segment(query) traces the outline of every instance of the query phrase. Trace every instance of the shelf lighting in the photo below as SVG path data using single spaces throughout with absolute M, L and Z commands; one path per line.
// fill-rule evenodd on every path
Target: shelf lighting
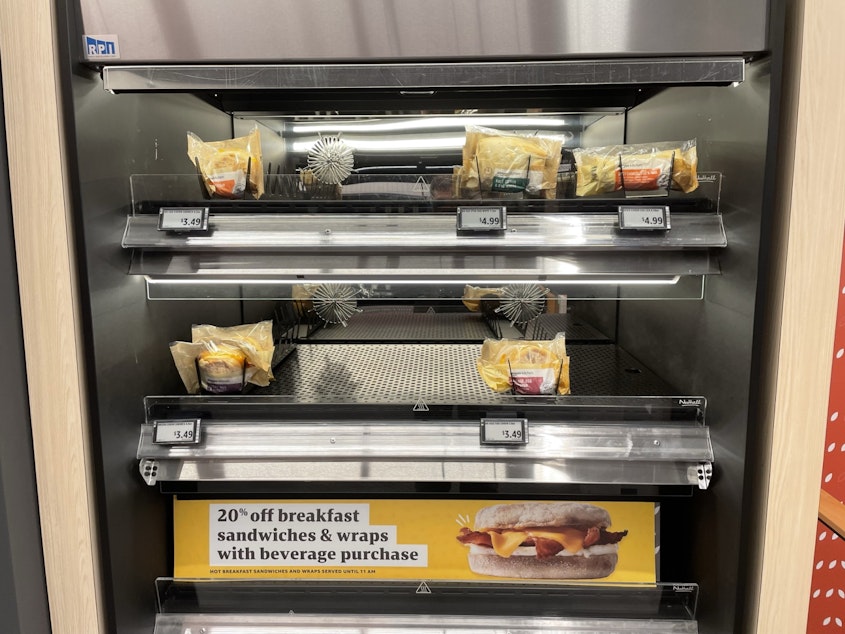
M 379 140 L 343 138 L 344 143 L 355 150 L 362 151 L 410 151 L 440 149 L 455 149 L 463 147 L 465 140 L 464 136 L 432 138 L 431 137 L 417 138 L 385 139 Z M 292 143 L 292 151 L 298 153 L 308 152 L 314 146 L 315 140 L 301 141 Z
M 410 278 L 399 276 L 388 278 L 351 277 L 339 275 L 326 277 L 309 277 L 245 278 L 231 278 L 227 277 L 215 278 L 185 278 L 144 276 L 148 285 L 247 285 L 280 284 L 321 284 L 336 283 L 340 281 L 353 284 L 372 285 L 441 285 L 445 284 L 460 285 L 479 283 L 503 285 L 521 283 L 530 283 L 572 285 L 676 285 L 680 279 L 680 275 L 671 276 L 596 278 L 576 278 L 544 279 L 540 280 L 530 277 L 506 279 L 468 278 L 459 280 L 430 278 L 426 279 Z
M 506 116 L 463 116 L 461 117 L 430 117 L 386 122 L 382 120 L 374 121 L 358 121 L 334 122 L 330 120 L 317 123 L 299 124 L 293 124 L 290 129 L 293 134 L 312 134 L 324 132 L 391 132 L 411 130 L 423 130 L 457 128 L 463 129 L 467 125 L 492 126 L 504 126 L 516 128 L 542 129 L 547 128 L 560 128 L 569 125 L 565 119 L 557 118 Z

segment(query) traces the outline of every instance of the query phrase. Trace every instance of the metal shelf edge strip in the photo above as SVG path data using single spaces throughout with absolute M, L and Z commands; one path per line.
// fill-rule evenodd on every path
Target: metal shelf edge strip
M 300 423 L 294 422 L 257 424 L 204 421 L 202 441 L 199 445 L 165 445 L 153 443 L 153 426 L 147 423 L 142 427 L 138 458 L 194 458 L 198 459 L 245 458 L 311 459 L 404 458 L 433 460 L 494 459 L 506 456 L 511 460 L 558 459 L 692 461 L 711 461 L 713 457 L 708 427 L 694 425 L 632 425 L 530 424 L 529 444 L 518 449 L 479 445 L 479 424 L 421 424 Z
M 159 231 L 157 215 L 137 215 L 128 217 L 122 244 L 123 248 L 160 249 L 179 251 L 222 250 L 251 251 L 281 249 L 299 252 L 320 251 L 397 250 L 401 251 L 480 251 L 516 249 L 532 252 L 554 249 L 604 249 L 663 250 L 720 248 L 728 246 L 721 214 L 673 215 L 673 228 L 666 232 L 636 233 L 630 236 L 619 235 L 617 215 L 611 214 L 589 215 L 570 214 L 513 216 L 509 220 L 509 231 L 505 236 L 480 238 L 456 235 L 454 217 L 446 215 L 411 215 L 399 219 L 376 214 L 351 216 L 344 215 L 322 216 L 272 214 L 260 215 L 237 215 L 211 214 L 208 234 L 182 234 Z
M 744 59 L 737 56 L 719 57 L 618 59 L 554 61 L 504 62 L 351 64 L 227 65 L 174 65 L 106 66 L 102 72 L 104 89 L 109 91 L 210 90 L 248 90 L 390 88 L 398 89 L 451 87 L 584 86 L 667 84 L 724 84 L 743 81 L 745 77 Z
M 452 634 L 473 633 L 502 634 L 517 630 L 522 634 L 571 633 L 576 634 L 614 632 L 620 634 L 659 634 L 663 633 L 696 634 L 698 630 L 696 621 L 649 619 L 585 619 L 567 618 L 461 617 L 418 615 L 356 615 L 352 616 L 284 614 L 273 615 L 236 614 L 159 614 L 156 618 L 154 634 L 179 634 L 196 631 L 209 633 L 238 631 L 247 634 L 307 634 L 312 631 L 321 634 L 330 631 L 352 631 L 364 634 L 395 634 L 399 632 L 419 632 L 423 627 L 427 633 Z
M 595 426 L 538 424 L 530 427 L 529 445 L 517 447 L 480 446 L 478 425 L 456 425 L 266 424 L 231 423 L 204 421 L 202 444 L 197 446 L 169 446 L 152 444 L 153 425 L 142 425 L 138 451 L 141 474 L 150 485 L 158 481 L 304 481 L 464 481 L 658 484 L 699 485 L 699 464 L 712 462 L 713 455 L 708 428 L 696 425 L 630 426 Z

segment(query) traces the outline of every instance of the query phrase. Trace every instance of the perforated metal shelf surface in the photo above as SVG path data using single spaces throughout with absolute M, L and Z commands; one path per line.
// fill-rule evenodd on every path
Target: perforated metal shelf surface
M 254 395 L 289 395 L 301 402 L 322 402 L 333 396 L 363 403 L 383 403 L 406 402 L 409 397 L 417 397 L 452 403 L 494 403 L 502 399 L 482 381 L 475 367 L 481 344 L 299 344 L 296 350 L 275 370 L 276 380 L 268 387 L 255 390 Z M 570 372 L 572 394 L 587 396 L 659 396 L 675 394 L 674 389 L 617 346 L 600 344 L 583 346 L 571 345 L 566 348 L 571 359 Z
M 309 340 L 317 342 L 479 342 L 492 336 L 497 336 L 479 313 L 448 313 L 442 312 L 430 313 L 395 310 L 372 309 L 364 311 L 351 317 L 346 325 L 336 324 L 325 325 L 310 336 Z M 545 314 L 525 325 L 525 338 L 551 339 L 558 333 L 565 332 L 568 342 L 588 341 L 609 343 L 609 339 L 595 328 L 568 314 Z M 499 319 L 497 323 L 504 336 L 522 337 L 523 333 L 506 320 Z
M 585 341 L 610 342 L 609 338 L 592 326 L 585 323 L 579 318 L 567 313 L 559 314 L 544 314 L 535 319 L 529 326 L 526 333 L 527 337 L 539 339 L 550 339 L 560 332 L 565 333 L 567 342 Z
M 435 314 L 389 311 L 371 311 L 354 315 L 345 326 L 338 324 L 325 325 L 308 338 L 315 341 L 329 342 L 334 341 L 399 341 L 403 342 L 424 341 L 452 342 L 463 341 L 480 342 L 495 335 L 479 313 L 439 313 Z

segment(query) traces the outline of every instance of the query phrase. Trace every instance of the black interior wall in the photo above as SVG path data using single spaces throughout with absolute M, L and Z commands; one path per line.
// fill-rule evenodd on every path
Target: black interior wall
M 771 65 L 768 59 L 748 65 L 746 81 L 733 88 L 673 88 L 653 98 L 629 113 L 628 142 L 698 137 L 699 169 L 721 171 L 724 175 L 721 204 L 729 246 L 720 253 L 721 274 L 707 278 L 704 301 L 655 302 L 623 301 L 619 308 L 619 344 L 683 393 L 708 397 L 707 417 L 714 449 L 714 479 L 709 488 L 684 504 L 664 504 L 664 535 L 675 535 L 689 544 L 688 557 L 673 561 L 665 573 L 693 579 L 701 585 L 700 628 L 702 634 L 732 632 L 737 617 L 744 509 L 749 501 L 743 485 L 750 399 L 752 395 L 752 364 L 755 302 L 759 280 L 758 259 L 764 214 L 765 172 L 769 140 L 769 102 L 772 88 Z
M 91 340 L 87 351 L 94 401 L 90 409 L 100 446 L 98 479 L 103 483 L 100 504 L 104 570 L 110 630 L 124 634 L 150 634 L 156 610 L 155 578 L 170 574 L 170 500 L 142 481 L 135 458 L 140 426 L 144 419 L 143 398 L 153 394 L 178 394 L 184 392 L 167 345 L 172 341 L 190 339 L 190 324 L 208 322 L 226 326 L 241 322 L 240 302 L 211 302 L 147 301 L 143 277 L 128 275 L 130 256 L 120 245 L 131 199 L 130 178 L 131 174 L 190 173 L 192 167 L 186 155 L 186 133 L 189 129 L 206 138 L 227 138 L 231 130 L 231 118 L 193 97 L 173 94 L 113 95 L 104 91 L 98 75 L 72 77 L 73 103 L 72 119 L 76 138 L 73 168 L 78 190 L 75 213 L 84 244 L 84 284 L 88 290 L 86 317 Z

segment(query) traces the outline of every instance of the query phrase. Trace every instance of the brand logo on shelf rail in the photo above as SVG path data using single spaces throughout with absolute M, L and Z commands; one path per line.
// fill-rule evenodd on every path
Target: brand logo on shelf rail
M 84 35 L 84 50 L 86 59 L 93 59 L 116 58 L 120 58 L 118 39 L 117 35 Z
M 700 407 L 703 403 L 703 399 L 679 399 L 679 406 L 690 407 Z
M 673 591 L 678 592 L 687 593 L 692 592 L 696 589 L 694 585 L 680 584 L 674 584 L 673 587 Z

